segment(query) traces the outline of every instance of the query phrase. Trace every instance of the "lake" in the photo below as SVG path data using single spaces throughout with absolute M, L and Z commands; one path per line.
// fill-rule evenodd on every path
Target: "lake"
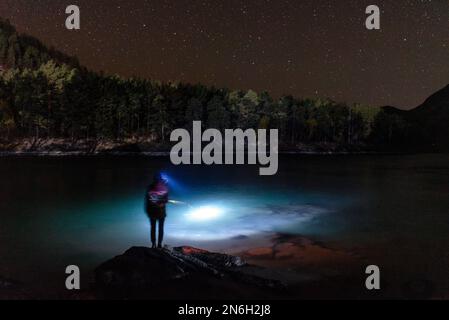
M 166 243 L 170 245 L 191 245 L 223 252 L 237 252 L 242 249 L 260 246 L 269 241 L 270 235 L 280 233 L 300 235 L 347 249 L 363 247 L 378 249 L 373 259 L 383 256 L 382 261 L 389 261 L 395 273 L 412 269 L 433 279 L 438 279 L 447 272 L 449 237 L 449 155 L 381 155 L 313 156 L 281 155 L 278 174 L 272 177 L 258 176 L 258 166 L 225 166 L 215 167 L 195 166 L 173 167 L 166 157 L 72 157 L 68 158 L 24 157 L 8 157 L 0 159 L 0 274 L 22 281 L 36 283 L 61 281 L 64 277 L 65 266 L 74 264 L 91 271 L 95 266 L 135 245 L 149 246 L 149 224 L 143 210 L 144 191 L 156 171 L 163 170 L 170 179 L 171 198 L 187 203 L 169 206 L 166 227 Z M 215 215 L 202 217 L 200 213 L 212 209 Z

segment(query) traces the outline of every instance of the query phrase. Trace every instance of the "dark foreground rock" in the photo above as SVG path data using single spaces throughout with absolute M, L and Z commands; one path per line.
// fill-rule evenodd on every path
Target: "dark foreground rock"
M 95 271 L 95 283 L 94 287 L 100 298 L 122 298 L 177 299 L 233 299 L 274 298 L 282 296 L 284 292 L 284 286 L 278 281 L 265 278 L 258 275 L 254 271 L 255 267 L 248 265 L 240 258 L 228 255 L 210 252 L 190 247 L 183 247 L 159 250 L 140 247 L 133 247 L 124 253 L 100 265 Z

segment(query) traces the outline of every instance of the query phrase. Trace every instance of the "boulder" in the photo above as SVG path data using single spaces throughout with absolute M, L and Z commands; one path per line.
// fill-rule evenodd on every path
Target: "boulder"
M 133 247 L 122 254 L 100 265 L 95 271 L 95 282 L 94 287 L 101 296 L 107 298 L 172 298 L 176 299 L 191 298 L 232 298 L 240 296 L 244 298 L 259 297 L 271 297 L 269 290 L 283 289 L 283 285 L 275 280 L 265 279 L 251 273 L 251 269 L 241 258 L 224 254 L 210 252 L 192 247 L 179 247 L 171 249 L 153 249 L 142 247 Z

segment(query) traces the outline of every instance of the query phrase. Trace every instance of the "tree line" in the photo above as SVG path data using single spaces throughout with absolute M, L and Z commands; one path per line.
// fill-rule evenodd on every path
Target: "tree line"
M 340 103 L 325 99 L 300 99 L 290 96 L 274 99 L 266 92 L 243 91 L 209 87 L 200 84 L 166 83 L 143 79 L 129 79 L 93 72 L 81 67 L 76 59 L 47 48 L 37 40 L 31 37 L 19 35 L 8 22 L 0 20 L 0 134 L 5 139 L 29 138 L 40 139 L 52 138 L 79 139 L 110 139 L 114 140 L 141 139 L 155 143 L 167 143 L 172 130 L 179 128 L 190 128 L 194 120 L 201 120 L 206 128 L 224 129 L 229 128 L 278 128 L 280 132 L 280 142 L 284 145 L 331 143 L 350 146 L 397 143 L 401 140 L 401 133 L 407 125 L 401 116 L 385 112 L 378 108 Z

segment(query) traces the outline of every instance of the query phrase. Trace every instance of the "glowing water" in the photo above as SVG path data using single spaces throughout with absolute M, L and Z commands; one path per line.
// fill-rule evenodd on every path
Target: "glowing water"
M 432 259 L 421 255 L 444 256 L 449 225 L 445 223 L 449 209 L 449 169 L 447 156 L 371 157 L 297 157 L 281 159 L 279 174 L 273 177 L 258 177 L 257 169 L 237 166 L 214 168 L 192 166 L 175 168 L 168 165 L 168 159 L 130 158 L 99 159 L 95 158 L 51 159 L 41 158 L 0 159 L 0 215 L 0 274 L 13 276 L 17 272 L 23 280 L 26 274 L 34 279 L 44 278 L 41 273 L 48 269 L 50 276 L 68 264 L 76 264 L 91 268 L 104 260 L 120 253 L 132 246 L 149 244 L 149 224 L 143 210 L 144 191 L 154 173 L 163 168 L 171 178 L 172 198 L 191 204 L 194 209 L 180 205 L 169 205 L 166 225 L 167 243 L 173 245 L 195 245 L 214 250 L 224 250 L 263 245 L 267 238 L 276 233 L 303 235 L 326 241 L 337 241 L 352 247 L 373 243 L 388 244 L 388 253 L 396 257 L 407 252 L 409 259 Z
M 219 219 L 222 215 L 225 210 L 226 209 L 224 209 L 220 207 L 208 205 L 209 206 L 203 206 L 196 208 L 192 208 L 188 214 L 186 214 L 186 218 L 191 221 L 200 222 L 208 222 Z

